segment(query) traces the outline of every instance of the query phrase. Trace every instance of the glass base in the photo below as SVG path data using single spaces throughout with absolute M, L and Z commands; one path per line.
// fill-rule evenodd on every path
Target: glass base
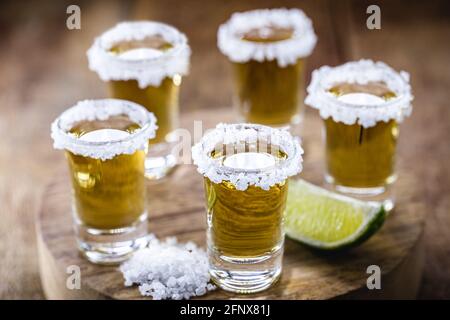
M 139 221 L 129 227 L 117 229 L 100 229 L 90 228 L 80 224 L 76 224 L 76 233 L 79 250 L 89 261 L 96 264 L 109 265 L 117 264 L 126 260 L 137 250 L 146 247 L 148 243 L 147 212 L 140 217 Z
M 163 178 L 171 173 L 173 169 L 177 166 L 178 162 L 176 157 L 172 153 L 172 148 L 174 144 L 168 142 L 149 146 L 149 150 L 145 162 L 145 175 L 147 179 L 154 180 L 158 180 Z
M 163 178 L 170 174 L 172 170 L 176 167 L 177 163 L 175 156 L 168 154 L 170 155 L 158 157 L 149 157 L 145 159 L 145 177 L 151 180 L 158 180 Z
M 386 185 L 378 187 L 370 187 L 366 188 L 352 187 L 336 184 L 334 178 L 328 174 L 325 175 L 325 180 L 329 187 L 332 191 L 336 191 L 343 194 L 365 201 L 372 201 L 376 202 L 381 203 L 386 211 L 392 211 L 395 205 L 395 197 L 393 191 L 392 184 L 396 179 L 395 175 L 391 177 Z
M 210 275 L 212 280 L 217 286 L 226 291 L 243 294 L 256 293 L 267 289 L 273 285 L 280 277 L 282 269 L 282 265 L 283 247 L 268 255 L 249 258 L 242 258 L 223 256 L 209 250 Z

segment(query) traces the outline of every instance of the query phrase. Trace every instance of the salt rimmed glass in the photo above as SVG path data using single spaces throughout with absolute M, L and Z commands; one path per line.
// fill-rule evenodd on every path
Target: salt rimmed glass
M 219 124 L 216 128 L 205 135 L 200 142 L 192 148 L 193 159 L 204 179 L 207 214 L 207 246 L 212 280 L 224 290 L 241 293 L 249 293 L 261 291 L 271 286 L 281 275 L 284 240 L 283 222 L 288 186 L 288 178 L 300 172 L 303 152 L 297 139 L 293 138 L 288 131 L 252 124 Z
M 144 163 L 149 139 L 154 138 L 157 127 L 154 115 L 141 106 L 131 102 L 116 99 L 82 101 L 65 111 L 52 123 L 51 132 L 55 149 L 65 150 L 72 184 L 72 208 L 78 245 L 80 250 L 91 262 L 103 264 L 117 263 L 126 259 L 131 253 L 147 245 L 147 215 L 145 193 Z
M 229 21 L 219 27 L 218 34 L 218 48 L 232 61 L 234 74 L 234 105 L 239 115 L 240 120 L 274 126 L 296 126 L 300 123 L 303 112 L 304 77 L 305 61 L 314 48 L 317 40 L 310 19 L 299 9 L 265 9 L 233 14 Z
M 313 72 L 311 83 L 308 88 L 308 94 L 305 103 L 320 111 L 320 116 L 324 119 L 327 171 L 324 179 L 339 191 L 356 195 L 365 199 L 385 201 L 387 208 L 392 208 L 394 199 L 389 186 L 396 180 L 395 165 L 395 155 L 400 123 L 411 114 L 413 97 L 409 83 L 409 75 L 405 72 L 397 72 L 382 62 L 374 62 L 370 60 L 361 60 L 344 64 L 333 68 L 325 66 Z
M 111 97 L 128 100 L 141 104 L 155 115 L 158 120 L 159 128 L 155 138 L 151 142 L 146 163 L 146 177 L 153 179 L 163 178 L 177 163 L 176 155 L 172 154 L 172 150 L 176 142 L 174 131 L 179 125 L 179 93 L 182 77 L 188 74 L 190 51 L 186 36 L 173 27 L 162 23 L 149 21 L 121 22 L 97 38 L 92 46 L 87 52 L 90 69 L 96 72 L 103 81 L 108 82 Z

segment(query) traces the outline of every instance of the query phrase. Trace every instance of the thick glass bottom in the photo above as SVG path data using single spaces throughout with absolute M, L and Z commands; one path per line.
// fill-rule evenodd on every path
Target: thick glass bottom
M 212 249 L 209 250 L 210 275 L 213 282 L 222 289 L 231 292 L 242 294 L 247 294 L 259 292 L 267 289 L 273 285 L 280 277 L 282 269 L 283 246 L 273 253 L 266 255 L 246 258 L 225 256 L 220 254 Z
M 91 228 L 79 223 L 76 226 L 76 233 L 79 250 L 91 263 L 107 265 L 117 264 L 126 260 L 137 250 L 145 247 L 148 243 L 147 213 L 144 213 L 134 225 L 125 228 L 115 229 L 97 229 Z
M 337 184 L 334 178 L 330 174 L 325 174 L 325 180 L 326 182 L 332 190 L 364 201 L 373 201 L 377 202 L 382 203 L 386 211 L 390 211 L 394 208 L 395 204 L 395 198 L 392 186 L 396 179 L 396 175 L 393 175 L 387 179 L 387 184 L 380 186 L 363 188 L 365 187 L 351 187 L 343 185 Z
M 174 156 L 169 154 L 169 155 L 158 157 L 150 157 L 146 158 L 145 163 L 145 177 L 151 180 L 158 180 L 163 178 L 170 174 L 172 170 L 176 167 L 177 161 Z
M 174 143 L 167 142 L 154 145 L 150 145 L 145 162 L 145 177 L 151 180 L 158 180 L 163 178 L 170 174 L 177 165 L 178 161 L 176 156 L 172 154 Z

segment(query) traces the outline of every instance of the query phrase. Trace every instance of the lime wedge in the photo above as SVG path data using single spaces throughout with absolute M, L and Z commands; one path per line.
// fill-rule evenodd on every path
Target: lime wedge
M 355 246 L 365 241 L 381 227 L 386 215 L 382 204 L 375 202 L 366 202 L 332 192 L 324 189 L 302 180 L 291 180 L 289 186 L 285 224 L 286 234 L 291 238 L 314 248 L 326 250 L 336 250 Z

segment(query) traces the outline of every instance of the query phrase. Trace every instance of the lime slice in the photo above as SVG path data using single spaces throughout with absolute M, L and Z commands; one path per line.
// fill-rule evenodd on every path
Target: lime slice
M 336 250 L 356 246 L 366 240 L 380 228 L 384 221 L 386 213 L 381 203 L 373 202 L 366 202 L 332 192 L 319 187 L 302 180 L 291 180 L 289 186 L 289 191 L 286 212 L 285 228 L 288 236 L 293 239 L 315 248 L 326 250 Z

